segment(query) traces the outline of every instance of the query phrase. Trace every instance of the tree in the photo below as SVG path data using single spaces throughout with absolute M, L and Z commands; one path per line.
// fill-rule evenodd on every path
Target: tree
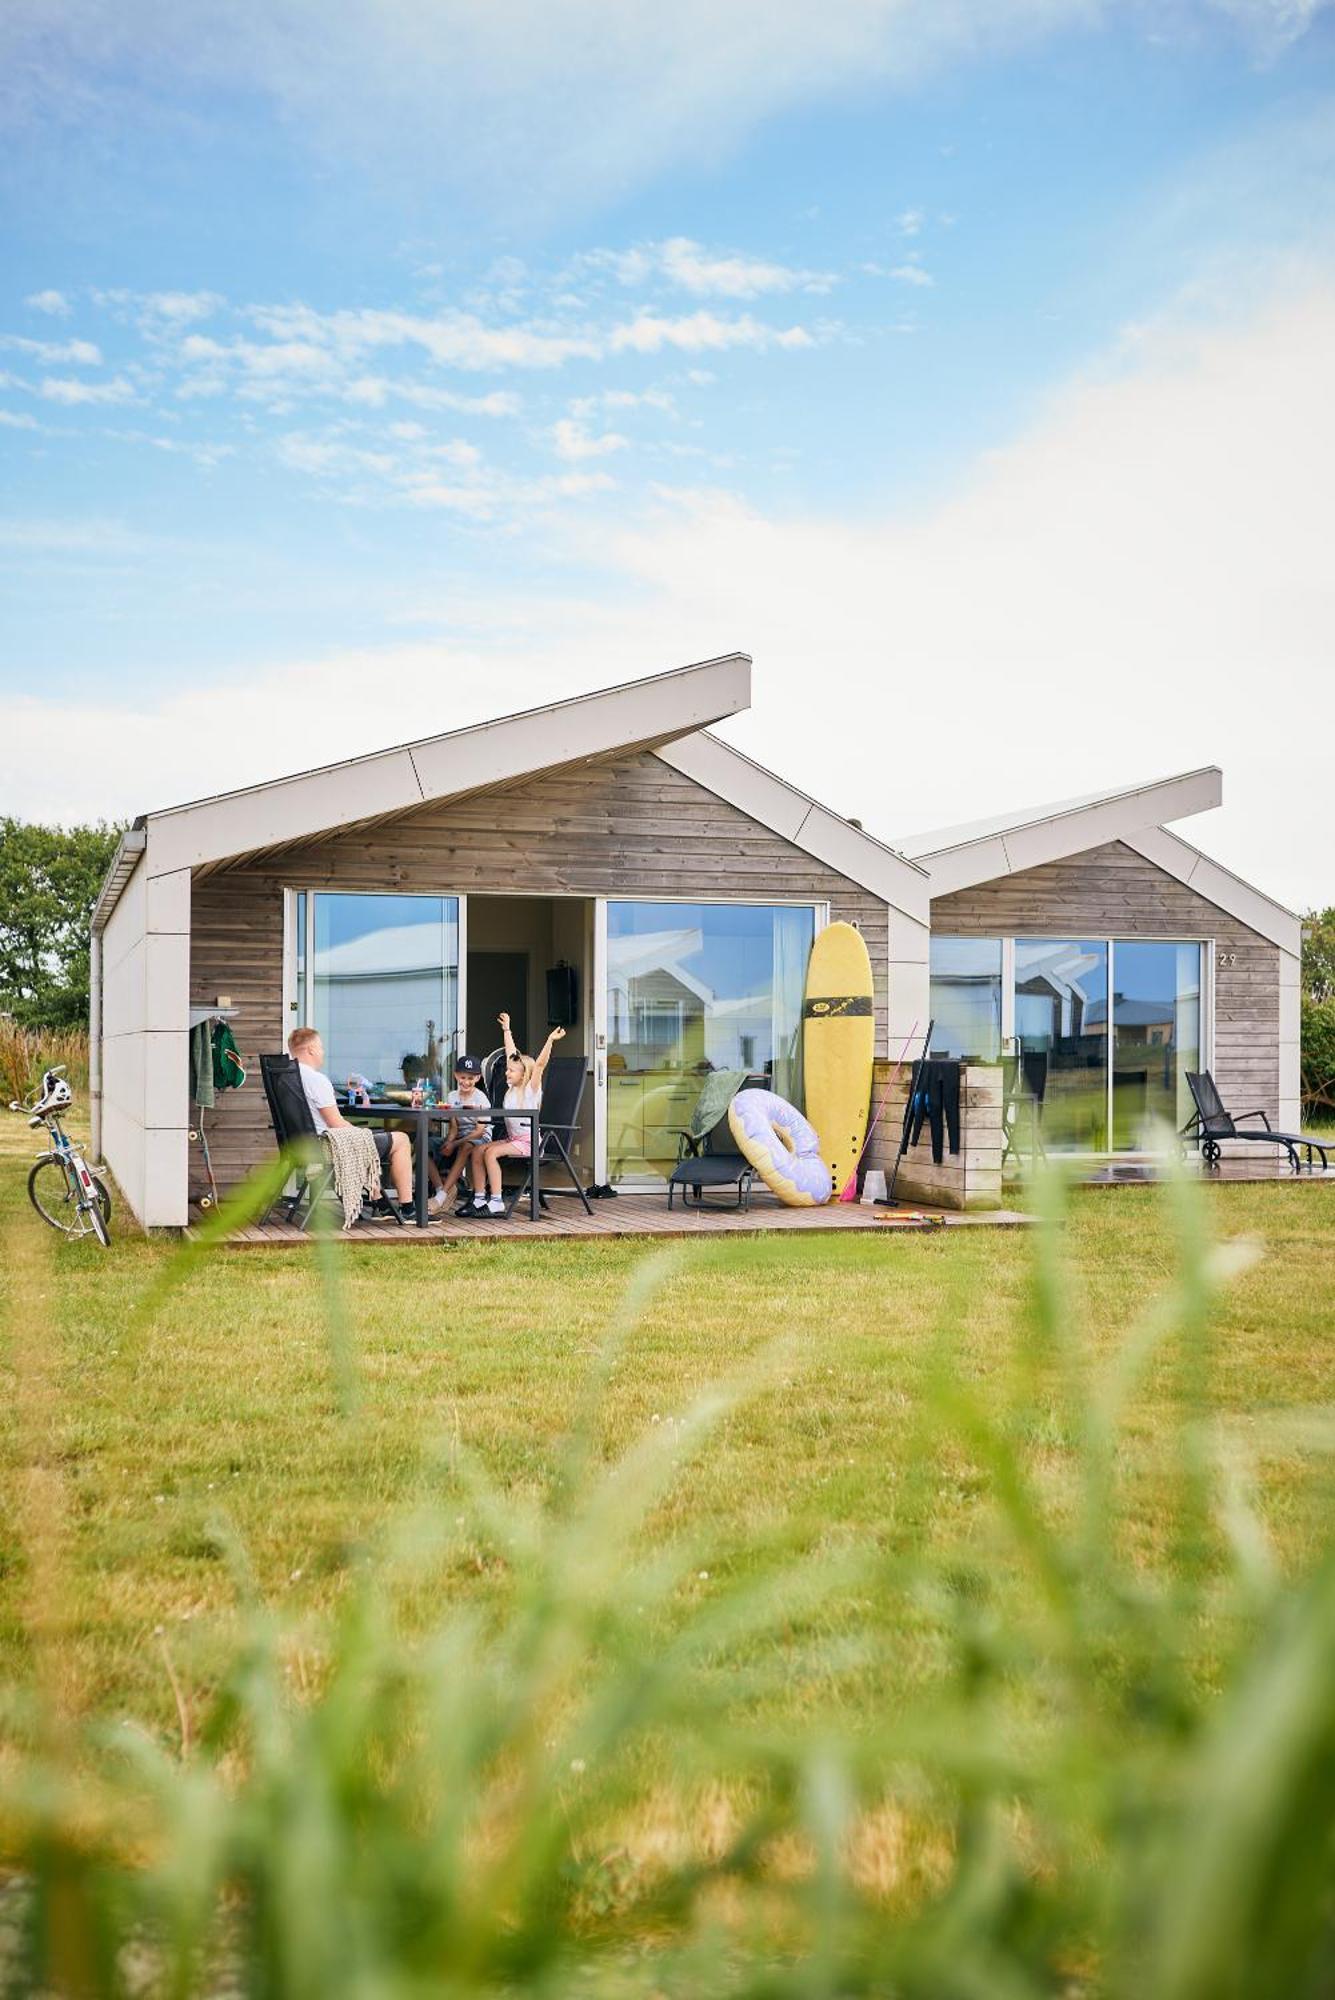
M 1301 1032 L 1302 1043 L 1302 1097 L 1305 1118 L 1335 1113 L 1335 905 L 1308 913 L 1303 920 Z
M 122 829 L 102 823 L 65 829 L 32 824 L 0 816 L 0 1012 L 10 1013 L 21 1025 L 37 1028 L 83 1026 L 89 1016 L 90 912 Z

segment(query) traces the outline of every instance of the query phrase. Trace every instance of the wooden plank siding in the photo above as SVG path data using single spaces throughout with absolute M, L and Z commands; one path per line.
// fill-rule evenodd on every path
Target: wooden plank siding
M 193 893 L 191 995 L 200 1005 L 228 992 L 240 1011 L 231 1025 L 252 1078 L 242 1091 L 221 1100 L 208 1121 L 216 1175 L 223 1186 L 234 1182 L 272 1147 L 272 1139 L 258 1074 L 258 1053 L 279 1048 L 284 1032 L 282 902 L 283 887 L 436 894 L 503 893 L 721 900 L 739 898 L 829 902 L 832 917 L 857 922 L 866 939 L 874 969 L 878 1048 L 886 1048 L 889 929 L 886 903 L 645 751 L 624 758 L 561 770 L 451 802 L 429 804 L 393 818 L 267 853 L 260 863 L 241 861 L 196 877 Z M 203 1172 L 192 1148 L 191 1198 L 198 1199 Z
M 1214 1074 L 1225 1104 L 1242 1111 L 1259 1108 L 1276 1118 L 1279 1098 L 1279 948 L 1118 841 L 1062 860 L 933 899 L 931 914 L 932 935 L 1045 936 L 1074 939 L 1103 937 L 1205 939 L 1214 943 Z M 1221 953 L 1234 961 L 1220 965 Z

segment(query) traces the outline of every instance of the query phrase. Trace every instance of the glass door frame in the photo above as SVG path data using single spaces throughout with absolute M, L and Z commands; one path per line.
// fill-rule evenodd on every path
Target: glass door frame
M 1115 971 L 1117 946 L 1121 943 L 1131 945 L 1164 944 L 1196 946 L 1199 954 L 1198 1029 L 1197 1058 L 1201 1071 L 1212 1070 L 1214 1057 L 1214 974 L 1216 954 L 1215 940 L 1188 936 L 1166 937 L 1141 935 L 1108 938 L 1106 1090 L 1106 1128 L 1108 1143 L 1102 1158 L 1136 1159 L 1149 1157 L 1142 1148 L 1117 1149 L 1113 1146 L 1116 1026 L 1114 1017 L 1116 1001 Z
M 351 889 L 318 885 L 285 886 L 283 892 L 283 1017 L 282 1048 L 286 1050 L 288 1033 L 298 1025 L 314 1025 L 315 899 L 317 895 L 434 897 L 455 902 L 457 913 L 456 1023 L 451 1036 L 451 1054 L 467 1015 L 467 896 L 452 891 L 386 890 Z M 298 944 L 298 912 L 304 896 L 305 935 Z M 299 990 L 299 965 L 304 971 L 305 992 Z
M 733 908 L 792 908 L 813 911 L 813 941 L 831 921 L 829 900 L 809 897 L 673 895 L 627 891 L 615 895 L 594 897 L 593 948 L 593 992 L 594 1166 L 596 1184 L 605 1185 L 608 1181 L 607 966 L 607 915 L 609 902 L 653 903 L 668 906 L 702 906 Z M 628 1189 L 644 1189 L 662 1186 L 661 1179 L 643 1178 L 620 1183 Z
M 1056 1156 L 1070 1159 L 1095 1158 L 1137 1159 L 1147 1157 L 1142 1149 L 1117 1150 L 1113 1147 L 1114 1119 L 1115 968 L 1117 944 L 1164 944 L 1196 946 L 1199 953 L 1199 1060 L 1202 1071 L 1213 1068 L 1214 1057 L 1216 948 L 1214 939 L 1179 935 L 1171 937 L 1152 935 L 1099 936 L 1089 927 L 1089 943 L 1104 943 L 1107 951 L 1107 976 L 1105 1076 L 1105 1148 L 1086 1154 L 1075 1149 L 1062 1149 Z M 1017 935 L 1034 942 L 1044 941 L 1048 934 L 1037 927 L 1002 938 L 1002 1051 L 1015 1051 L 1015 948 Z M 1064 942 L 1053 934 L 1052 942 Z

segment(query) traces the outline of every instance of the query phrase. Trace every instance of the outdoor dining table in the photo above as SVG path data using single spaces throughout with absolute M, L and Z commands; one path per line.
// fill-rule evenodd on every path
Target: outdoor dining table
M 431 1122 L 448 1124 L 454 1109 L 447 1104 L 419 1105 L 403 1104 L 391 1099 L 373 1099 L 368 1103 L 342 1104 L 342 1115 L 350 1122 L 375 1123 L 392 1119 L 412 1122 L 415 1152 L 414 1219 L 419 1228 L 429 1227 L 428 1195 L 429 1183 L 427 1166 Z M 531 1139 L 530 1156 L 532 1167 L 529 1196 L 530 1217 L 534 1222 L 541 1218 L 538 1168 L 540 1111 L 536 1108 L 506 1108 L 503 1113 L 495 1109 L 486 1116 L 525 1121 L 529 1125 Z M 498 1136 L 507 1136 L 504 1127 Z

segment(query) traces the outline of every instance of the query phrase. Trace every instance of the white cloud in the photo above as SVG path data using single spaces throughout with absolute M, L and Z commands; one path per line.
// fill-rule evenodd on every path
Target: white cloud
M 225 302 L 220 295 L 211 291 L 202 290 L 193 292 L 165 291 L 145 295 L 141 301 L 146 317 L 166 323 L 174 327 L 190 324 L 214 316 Z
M 47 289 L 28 295 L 24 301 L 25 305 L 32 309 L 54 317 L 67 317 L 71 314 L 72 308 L 66 296 L 60 291 L 53 289 Z
M 691 238 L 678 236 L 625 250 L 600 249 L 580 254 L 571 269 L 577 275 L 587 270 L 608 270 L 626 287 L 641 286 L 654 278 L 697 295 L 744 299 L 796 291 L 824 293 L 837 282 L 835 274 L 797 268 L 742 252 L 712 252 Z
M 610 331 L 606 338 L 606 351 L 611 354 L 626 352 L 650 355 L 668 347 L 691 354 L 740 348 L 762 351 L 771 347 L 790 349 L 813 346 L 813 335 L 799 324 L 779 330 L 747 315 L 725 318 L 704 309 L 689 315 L 670 317 L 647 311 Z
M 660 248 L 660 265 L 668 280 L 694 293 L 739 298 L 796 290 L 826 291 L 836 282 L 832 274 L 800 270 L 742 254 L 710 254 L 701 245 L 683 236 L 667 240 Z
M 9 349 L 30 355 L 47 365 L 68 364 L 87 366 L 100 366 L 103 358 L 100 350 L 94 343 L 76 337 L 62 342 L 46 342 L 19 335 L 0 335 L 0 349 Z
M 108 381 L 94 382 L 72 378 L 43 378 L 38 391 L 44 399 L 70 407 L 83 405 L 127 403 L 136 399 L 133 384 L 121 375 Z
M 42 427 L 30 414 L 13 412 L 0 409 L 0 427 L 30 431 L 40 430 Z
M 563 418 L 554 425 L 551 432 L 554 448 L 560 457 L 574 461 L 603 457 L 627 448 L 629 441 L 624 435 L 612 431 L 593 436 L 580 422 L 572 418 Z
M 474 314 L 452 311 L 426 316 L 395 309 L 362 308 L 321 313 L 306 305 L 253 307 L 248 314 L 257 328 L 273 337 L 271 345 L 241 339 L 224 344 L 205 336 L 188 336 L 179 346 L 183 360 L 205 362 L 212 368 L 232 364 L 276 375 L 285 372 L 311 373 L 329 379 L 344 365 L 354 366 L 371 352 L 406 348 L 423 352 L 440 366 L 472 372 L 511 368 L 552 370 L 572 360 L 596 361 L 627 352 L 650 354 L 666 348 L 689 352 L 812 346 L 814 336 L 803 326 L 774 327 L 747 313 L 728 317 L 705 309 L 676 316 L 645 310 L 626 321 L 556 328 L 535 323 L 486 324 Z M 361 377 L 359 394 L 372 403 L 390 392 L 378 377 Z
M 890 268 L 887 274 L 891 279 L 915 287 L 926 288 L 933 286 L 934 280 L 922 267 L 914 263 L 905 263 Z

